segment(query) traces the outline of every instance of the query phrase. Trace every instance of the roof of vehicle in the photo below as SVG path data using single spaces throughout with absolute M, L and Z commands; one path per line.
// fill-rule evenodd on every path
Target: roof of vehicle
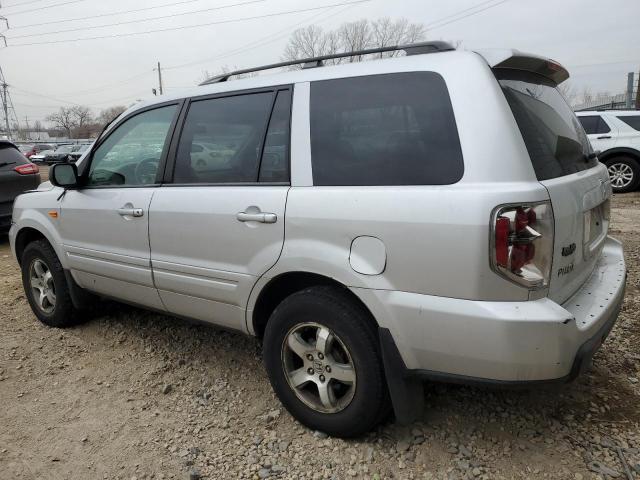
M 12 147 L 15 148 L 19 150 L 19 149 L 16 145 L 16 144 L 8 140 L 0 139 L 0 148 Z
M 614 110 L 608 109 L 610 110 L 592 110 L 575 112 L 577 116 L 593 115 L 597 115 L 606 114 L 617 116 L 636 116 L 640 115 L 640 110 L 634 110 L 636 109 L 628 110 Z

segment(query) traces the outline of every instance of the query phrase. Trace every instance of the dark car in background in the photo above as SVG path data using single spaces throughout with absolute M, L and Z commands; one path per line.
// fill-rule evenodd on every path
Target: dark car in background
M 6 232 L 9 228 L 11 224 L 11 217 L 13 204 L 15 197 L 27 190 L 35 189 L 40 183 L 40 176 L 38 167 L 32 163 L 19 151 L 18 147 L 11 142 L 4 140 L 0 140 L 0 232 Z
M 76 162 L 91 146 L 92 145 L 88 143 L 86 144 L 77 144 L 73 146 L 72 150 L 69 154 L 67 158 L 68 161 L 72 162 Z
M 43 163 L 50 164 L 55 163 L 66 162 L 70 153 L 71 153 L 76 145 L 74 144 L 63 144 L 57 146 L 53 152 L 47 152 L 44 156 Z
M 32 155 L 36 155 L 46 150 L 51 150 L 55 147 L 49 144 L 24 144 L 19 147 L 21 152 L 25 155 L 26 158 L 30 158 Z

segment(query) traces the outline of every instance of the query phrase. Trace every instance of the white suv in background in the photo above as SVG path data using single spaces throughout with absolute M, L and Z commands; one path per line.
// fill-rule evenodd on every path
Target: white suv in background
M 594 149 L 599 152 L 598 159 L 607 166 L 611 180 L 613 192 L 622 193 L 636 190 L 640 184 L 640 110 L 610 110 L 608 111 L 587 111 L 577 112 L 578 117 L 583 126 Z
M 50 170 L 51 186 L 17 197 L 9 240 L 21 268 L 26 296 L 36 317 L 49 326 L 65 327 L 89 318 L 82 310 L 97 295 L 243 332 L 262 339 L 264 365 L 276 394 L 292 415 L 305 425 L 338 436 L 353 436 L 368 431 L 392 410 L 402 422 L 422 412 L 422 380 L 528 385 L 570 381 L 585 369 L 614 324 L 623 300 L 626 274 L 621 243 L 608 236 L 610 183 L 606 168 L 598 162 L 581 125 L 555 86 L 569 77 L 564 67 L 548 59 L 511 50 L 473 52 L 456 50 L 441 41 L 403 47 L 406 56 L 323 67 L 324 57 L 303 60 L 304 69 L 235 80 L 228 73 L 187 92 L 164 95 L 128 109 L 106 130 L 79 164 L 57 164 Z M 377 54 L 400 47 L 345 53 L 344 56 Z M 286 62 L 254 70 L 291 66 Z

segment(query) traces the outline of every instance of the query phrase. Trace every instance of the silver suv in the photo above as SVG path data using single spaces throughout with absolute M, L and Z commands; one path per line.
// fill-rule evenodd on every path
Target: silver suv
M 265 366 L 274 390 L 291 414 L 305 425 L 341 437 L 367 432 L 393 410 L 399 421 L 410 421 L 421 409 L 423 380 L 529 385 L 544 382 L 566 382 L 579 375 L 614 324 L 623 299 L 626 273 L 621 244 L 608 236 L 610 183 L 606 167 L 597 161 L 580 123 L 555 87 L 569 76 L 564 68 L 551 60 L 510 50 L 468 52 L 437 42 L 403 47 L 407 55 L 334 66 L 321 66 L 330 57 L 307 59 L 299 70 L 229 81 L 229 73 L 184 94 L 159 97 L 128 109 L 105 131 L 78 164 L 56 164 L 51 171 L 52 185 L 17 198 L 9 241 L 21 266 L 25 291 L 35 315 L 48 326 L 66 327 L 89 317 L 82 310 L 98 295 L 243 332 L 262 339 Z M 383 55 L 390 48 L 347 55 Z

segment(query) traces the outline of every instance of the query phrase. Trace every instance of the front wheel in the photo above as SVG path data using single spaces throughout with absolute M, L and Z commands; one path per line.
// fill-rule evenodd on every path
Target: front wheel
M 23 287 L 27 298 L 33 312 L 40 321 L 49 326 L 63 328 L 77 324 L 77 316 L 72 303 L 63 269 L 55 252 L 49 243 L 43 239 L 28 244 L 23 253 L 21 263 Z
M 264 338 L 264 361 L 272 386 L 283 404 L 296 419 L 310 428 L 322 431 L 334 436 L 349 437 L 361 435 L 375 426 L 390 409 L 390 405 L 376 331 L 363 308 L 339 288 L 320 286 L 306 289 L 289 296 L 278 306 L 269 319 Z
M 611 181 L 612 189 L 615 193 L 626 193 L 637 189 L 640 183 L 640 163 L 636 160 L 630 157 L 617 157 L 609 160 L 605 161 Z

